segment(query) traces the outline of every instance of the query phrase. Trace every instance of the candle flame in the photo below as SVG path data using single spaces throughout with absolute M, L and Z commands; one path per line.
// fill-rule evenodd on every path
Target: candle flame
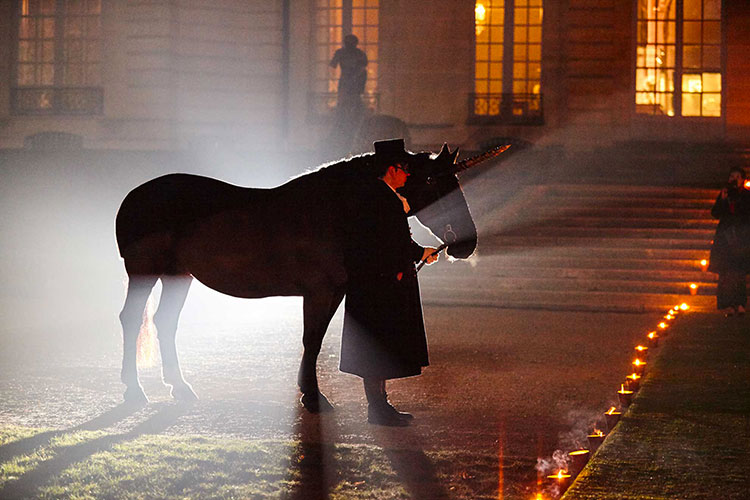
M 701 266 L 706 266 L 707 264 L 707 260 L 705 259 L 700 260 Z
M 662 329 L 666 329 L 667 328 L 667 324 L 664 322 L 660 322 L 658 326 Z
M 640 364 L 645 364 L 640 359 L 636 358 L 633 362 L 633 363 L 636 367 L 642 365 Z
M 697 289 L 697 284 L 693 283 L 691 283 L 690 286 L 691 289 Z
M 671 314 L 667 314 L 667 315 L 663 317 L 668 320 L 672 320 L 674 318 Z
M 650 332 L 647 336 L 649 339 L 653 339 L 657 337 L 655 330 L 654 332 Z
M 648 349 L 647 347 L 640 345 L 639 345 L 635 347 L 635 349 L 641 352 L 642 352 Z
M 617 407 L 613 406 L 606 412 L 606 414 L 611 415 L 615 413 L 616 413 L 616 408 Z
M 632 373 L 632 374 L 627 376 L 626 378 L 630 379 L 634 381 L 640 378 L 640 375 L 636 374 L 637 373 Z
M 683 303 L 679 305 L 680 310 L 685 311 L 689 309 L 689 306 L 685 303 Z
M 604 434 L 601 430 L 597 429 L 594 429 L 594 435 L 598 436 L 599 437 L 603 437 L 604 435 Z

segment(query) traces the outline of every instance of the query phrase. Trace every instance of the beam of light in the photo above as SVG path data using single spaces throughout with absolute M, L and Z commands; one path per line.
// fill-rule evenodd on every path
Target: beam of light
M 156 353 L 157 349 L 157 344 L 156 340 L 157 336 L 156 328 L 153 321 L 153 318 L 156 307 L 155 293 L 152 292 L 147 301 L 143 314 L 143 319 L 137 341 L 137 366 L 145 368 L 149 368 L 155 366 L 157 357 Z

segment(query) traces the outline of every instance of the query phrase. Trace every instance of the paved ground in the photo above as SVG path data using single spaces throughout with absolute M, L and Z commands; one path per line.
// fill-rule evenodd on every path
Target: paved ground
M 372 444 L 390 452 L 390 459 L 413 498 L 454 495 L 429 474 L 430 464 L 426 454 L 447 449 L 456 455 L 473 453 L 472 466 L 477 466 L 476 456 L 483 456 L 484 472 L 470 469 L 458 459 L 453 473 L 465 483 L 461 498 L 528 499 L 537 489 L 537 478 L 551 469 L 555 450 L 567 451 L 584 442 L 586 432 L 616 399 L 614 389 L 629 366 L 633 345 L 658 321 L 655 315 L 539 311 L 461 307 L 427 307 L 425 312 L 432 364 L 421 377 L 392 382 L 388 388 L 395 405 L 416 415 L 415 425 L 405 429 L 380 428 L 364 423 L 365 405 L 359 379 L 337 372 L 341 310 L 333 320 L 320 360 L 321 386 L 338 407 L 334 414 L 317 417 L 300 410 L 294 381 L 300 353 L 301 303 L 292 298 L 250 302 L 215 296 L 194 288 L 188 301 L 177 343 L 186 376 L 202 400 L 164 421 L 161 433 L 237 437 L 243 439 L 288 439 L 327 444 Z M 153 403 L 141 412 L 124 416 L 111 411 L 120 401 L 123 388 L 118 379 L 120 344 L 118 326 L 113 322 L 93 330 L 82 326 L 32 332 L 18 331 L 4 335 L 0 352 L 0 420 L 6 425 L 67 429 L 80 425 L 130 429 L 170 401 L 167 391 L 160 382 L 158 368 L 143 369 L 142 382 Z M 12 458 L 3 452 L 0 461 Z
M 696 314 L 680 319 L 661 351 L 630 409 L 565 496 L 565 500 L 617 500 L 718 499 L 745 500 L 749 498 L 747 476 L 750 469 L 750 320 L 746 318 L 724 318 L 717 314 Z

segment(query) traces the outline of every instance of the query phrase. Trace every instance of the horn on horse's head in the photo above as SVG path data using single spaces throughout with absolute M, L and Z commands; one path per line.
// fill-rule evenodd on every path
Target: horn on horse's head
M 451 152 L 447 144 L 448 143 L 444 143 L 439 153 L 435 159 L 440 162 L 444 162 L 447 164 L 454 164 L 458 155 L 459 151 L 458 147 L 453 151 Z
M 496 157 L 503 153 L 511 147 L 511 144 L 503 144 L 473 157 L 458 162 L 453 170 L 453 173 L 458 173 L 469 169 L 483 162 Z

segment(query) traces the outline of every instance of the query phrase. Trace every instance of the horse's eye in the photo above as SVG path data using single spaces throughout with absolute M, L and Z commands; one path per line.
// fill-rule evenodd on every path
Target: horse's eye
M 429 184 L 433 184 L 434 182 L 434 177 L 430 176 L 428 178 L 427 176 L 426 183 Z

